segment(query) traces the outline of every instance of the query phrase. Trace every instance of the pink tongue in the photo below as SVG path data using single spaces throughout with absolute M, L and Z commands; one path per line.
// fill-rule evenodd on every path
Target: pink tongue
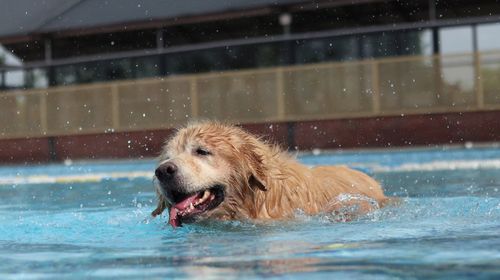
M 198 199 L 201 194 L 202 193 L 196 193 L 175 204 L 171 206 L 169 214 L 169 224 L 171 224 L 174 228 L 177 227 L 181 226 L 181 222 L 178 216 L 178 213 L 184 210 L 189 207 L 189 206 L 192 202 L 194 204 L 195 200 Z
M 178 215 L 178 210 L 172 206 L 170 209 L 169 216 L 169 223 L 173 228 L 181 226 L 180 219 L 179 220 L 177 213 Z

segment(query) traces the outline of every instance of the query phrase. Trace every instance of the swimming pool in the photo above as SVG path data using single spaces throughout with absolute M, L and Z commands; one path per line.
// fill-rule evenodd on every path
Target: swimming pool
M 299 214 L 296 221 L 256 225 L 249 223 L 235 222 L 189 225 L 175 230 L 168 226 L 166 217 L 151 220 L 147 217 L 154 207 L 154 194 L 151 180 L 154 161 L 119 161 L 59 164 L 40 166 L 13 166 L 0 168 L 0 279 L 19 278 L 187 278 L 220 279 L 243 278 L 293 278 L 322 279 L 335 277 L 354 279 L 445 278 L 500 278 L 500 148 L 458 149 L 393 150 L 337 153 L 301 156 L 301 161 L 309 165 L 345 163 L 368 172 L 382 182 L 387 194 L 406 197 L 401 206 L 382 209 L 359 220 L 347 223 L 331 223 L 327 217 L 306 217 Z

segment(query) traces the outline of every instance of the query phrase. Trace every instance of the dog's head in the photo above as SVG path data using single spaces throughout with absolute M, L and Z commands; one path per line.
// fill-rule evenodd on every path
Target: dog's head
M 235 209 L 253 202 L 251 196 L 258 190 L 266 191 L 266 180 L 263 168 L 262 147 L 265 145 L 253 136 L 236 127 L 209 122 L 190 125 L 178 131 L 166 144 L 160 157 L 158 166 L 155 172 L 157 193 L 159 197 L 159 206 L 152 214 L 154 216 L 160 214 L 164 209 L 169 208 L 169 223 L 175 227 L 179 226 L 183 223 L 188 223 L 211 217 L 220 218 L 230 218 L 237 214 Z

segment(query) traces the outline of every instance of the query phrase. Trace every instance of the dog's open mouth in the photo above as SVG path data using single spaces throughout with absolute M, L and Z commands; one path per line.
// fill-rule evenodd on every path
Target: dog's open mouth
M 173 198 L 174 202 L 170 208 L 169 217 L 169 224 L 174 227 L 178 227 L 182 225 L 182 222 L 192 220 L 196 216 L 206 212 L 215 208 L 224 200 L 223 186 L 216 186 L 195 193 L 185 194 L 179 193 L 175 193 Z

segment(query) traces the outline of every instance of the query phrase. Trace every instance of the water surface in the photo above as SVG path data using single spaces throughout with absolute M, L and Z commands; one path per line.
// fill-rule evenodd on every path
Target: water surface
M 39 166 L 13 166 L 0 168 L 0 279 L 19 278 L 150 278 L 250 279 L 254 278 L 321 279 L 337 277 L 351 279 L 448 278 L 500 279 L 500 150 L 493 148 L 477 149 L 446 149 L 336 153 L 300 157 L 308 165 L 344 163 L 366 171 L 381 181 L 387 194 L 404 197 L 404 202 L 401 206 L 384 208 L 358 220 L 347 223 L 333 223 L 328 216 L 309 217 L 298 214 L 297 221 L 256 224 L 245 222 L 222 222 L 191 225 L 176 229 L 167 226 L 167 216 L 152 220 L 148 218 L 155 201 L 151 179 L 154 161 L 97 162 Z

